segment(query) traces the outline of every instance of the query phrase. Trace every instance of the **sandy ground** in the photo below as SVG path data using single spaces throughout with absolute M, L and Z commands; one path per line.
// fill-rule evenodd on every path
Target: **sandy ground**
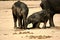
M 0 12 L 0 40 L 60 40 L 60 14 L 56 14 L 54 17 L 54 22 L 56 26 L 55 28 L 51 28 L 43 29 L 33 29 L 27 30 L 29 29 L 24 30 L 18 29 L 14 29 L 13 24 L 13 20 L 12 13 L 11 9 L 1 9 Z M 33 13 L 41 10 L 41 8 L 29 8 L 29 12 L 28 16 L 29 16 Z M 30 25 L 30 27 L 33 26 L 31 24 L 27 26 L 29 27 Z M 47 23 L 47 26 L 49 26 L 49 23 Z M 41 24 L 41 26 L 42 26 L 42 25 Z

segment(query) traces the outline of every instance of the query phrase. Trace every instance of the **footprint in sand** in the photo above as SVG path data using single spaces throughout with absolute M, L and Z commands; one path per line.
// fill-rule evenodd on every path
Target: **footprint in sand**
M 7 35 L 9 34 L 5 34 L 3 35 Z
M 13 35 L 14 35 L 18 33 L 13 33 Z
M 9 11 L 4 11 L 7 12 Z
M 23 38 L 23 36 L 20 37 Z
M 51 38 L 51 36 L 39 36 L 36 38 L 41 39 Z
M 45 36 L 39 35 L 41 36 L 34 36 L 32 35 L 28 37 L 31 39 L 37 39 L 35 38 L 40 39 L 52 38 L 50 37 L 52 36 L 47 36 L 43 35 Z

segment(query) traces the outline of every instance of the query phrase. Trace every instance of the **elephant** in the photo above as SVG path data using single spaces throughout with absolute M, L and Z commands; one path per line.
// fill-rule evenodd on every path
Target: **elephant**
M 56 14 L 60 14 L 60 0 L 41 0 L 41 5 L 40 3 L 41 8 L 47 11 L 48 11 L 48 9 L 51 11 L 49 21 L 50 27 L 55 27 L 54 21 L 53 20 L 53 16 Z
M 17 22 L 18 24 L 18 28 L 23 29 L 21 28 L 26 29 L 26 23 L 25 25 L 26 21 L 26 20 L 29 10 L 28 6 L 24 3 L 20 1 L 15 2 L 12 6 L 12 12 L 14 23 L 14 28 L 17 28 Z M 18 23 L 17 21 L 18 19 Z M 22 21 L 23 19 L 23 23 Z
M 46 28 L 46 24 L 50 16 L 51 15 L 47 12 L 45 11 L 47 10 L 43 10 L 36 12 L 29 16 L 26 21 L 26 26 L 31 23 L 33 24 L 33 27 L 31 28 L 41 28 L 39 27 L 40 23 L 44 23 L 43 28 Z

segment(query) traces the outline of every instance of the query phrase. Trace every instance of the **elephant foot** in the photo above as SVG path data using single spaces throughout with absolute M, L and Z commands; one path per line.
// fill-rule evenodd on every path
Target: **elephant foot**
M 55 25 L 50 25 L 50 27 L 55 27 Z
M 36 28 L 41 29 L 40 27 L 36 27 Z
M 42 29 L 46 29 L 46 25 L 45 27 L 42 27 Z
M 17 27 L 14 27 L 15 30 Z
M 18 27 L 14 27 L 14 29 L 21 29 Z

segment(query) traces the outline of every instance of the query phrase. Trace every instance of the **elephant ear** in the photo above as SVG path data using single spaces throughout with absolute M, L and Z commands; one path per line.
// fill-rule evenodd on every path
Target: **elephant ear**
M 44 6 L 42 2 L 40 5 L 40 6 L 43 10 L 44 8 Z

